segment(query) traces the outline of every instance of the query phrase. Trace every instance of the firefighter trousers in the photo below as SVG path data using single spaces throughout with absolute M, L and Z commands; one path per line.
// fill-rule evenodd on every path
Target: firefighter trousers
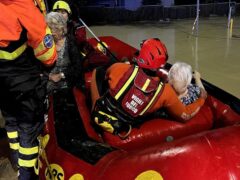
M 44 111 L 45 89 L 41 84 L 40 76 L 36 78 L 25 78 L 26 81 L 16 81 L 16 77 L 0 77 L 0 107 L 2 114 L 5 119 L 5 127 L 7 131 L 10 149 L 12 150 L 12 158 L 13 163 L 19 167 L 19 179 L 21 180 L 36 179 L 34 171 L 34 167 L 37 160 L 38 154 L 38 144 L 37 137 L 40 133 L 43 127 L 44 119 Z M 17 80 L 22 79 L 18 75 Z

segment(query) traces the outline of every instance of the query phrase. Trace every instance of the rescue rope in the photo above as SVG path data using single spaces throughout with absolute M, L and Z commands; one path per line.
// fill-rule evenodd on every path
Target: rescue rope
M 116 62 L 120 62 L 117 57 L 113 54 L 103 42 L 96 36 L 93 32 L 85 23 L 79 16 L 78 18 L 79 20 L 86 28 L 93 36 L 98 42 L 98 43 L 102 45 L 102 47 L 104 47 L 109 54 L 114 58 Z

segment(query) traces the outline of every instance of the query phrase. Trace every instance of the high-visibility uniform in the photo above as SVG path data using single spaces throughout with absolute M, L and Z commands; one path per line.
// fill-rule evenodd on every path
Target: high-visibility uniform
M 45 22 L 43 15 L 40 12 L 35 6 L 33 0 L 0 0 L 0 85 L 0 108 L 5 119 L 6 123 L 7 134 L 9 139 L 10 148 L 14 153 L 14 160 L 18 162 L 19 170 L 20 174 L 19 178 L 25 180 L 34 178 L 33 169 L 37 159 L 38 151 L 38 144 L 37 137 L 43 125 L 44 119 L 44 109 L 45 89 L 42 84 L 41 75 L 41 64 L 48 66 L 53 65 L 56 59 L 56 50 L 51 33 Z
M 205 100 L 201 97 L 191 104 L 186 106 L 182 104 L 178 97 L 176 93 L 173 89 L 170 84 L 166 83 L 165 83 L 164 87 L 162 87 L 160 96 L 152 102 L 151 102 L 151 98 L 149 102 L 149 103 L 152 103 L 150 107 L 144 112 L 145 114 L 141 114 L 141 115 L 145 115 L 146 113 L 152 113 L 163 107 L 166 108 L 169 113 L 178 120 L 183 122 L 188 120 L 192 117 L 199 111 L 200 107 L 204 104 Z M 123 63 L 116 63 L 114 64 L 108 68 L 106 73 L 105 78 L 108 82 L 109 89 L 110 93 L 115 91 L 118 87 L 123 77 L 127 76 L 127 74 L 128 70 L 134 65 L 131 65 Z M 96 101 L 100 96 L 97 85 L 96 78 L 96 72 L 94 70 L 93 77 L 93 78 L 91 82 L 91 93 L 93 105 L 94 105 Z M 158 79 L 158 77 L 154 77 L 154 78 Z

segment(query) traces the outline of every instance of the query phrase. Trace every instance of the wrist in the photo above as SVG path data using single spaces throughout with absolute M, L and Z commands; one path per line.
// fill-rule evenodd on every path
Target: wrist
M 62 71 L 60 74 L 60 75 L 62 79 L 65 79 L 65 75 Z

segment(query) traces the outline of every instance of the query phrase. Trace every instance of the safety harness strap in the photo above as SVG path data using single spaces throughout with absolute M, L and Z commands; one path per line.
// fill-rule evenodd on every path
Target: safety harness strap
M 143 115 L 151 106 L 158 96 L 159 95 L 161 90 L 163 86 L 163 84 L 164 83 L 160 82 L 158 87 L 153 97 L 146 107 L 145 108 L 140 114 L 141 115 Z
M 164 86 L 163 82 L 156 80 L 145 75 L 145 74 L 138 66 L 134 66 L 136 67 L 129 69 L 125 74 L 122 79 L 120 79 L 119 83 L 114 90 L 110 91 L 110 94 L 115 98 L 113 99 L 119 103 L 117 104 L 121 104 L 121 109 L 128 114 L 133 117 L 143 116 L 154 103 L 156 99 L 160 96 L 162 87 Z
M 119 91 L 115 96 L 114 98 L 117 100 L 119 99 L 129 86 L 133 81 L 137 74 L 139 67 L 137 66 L 135 66 L 133 71 L 130 77 L 129 78 Z

